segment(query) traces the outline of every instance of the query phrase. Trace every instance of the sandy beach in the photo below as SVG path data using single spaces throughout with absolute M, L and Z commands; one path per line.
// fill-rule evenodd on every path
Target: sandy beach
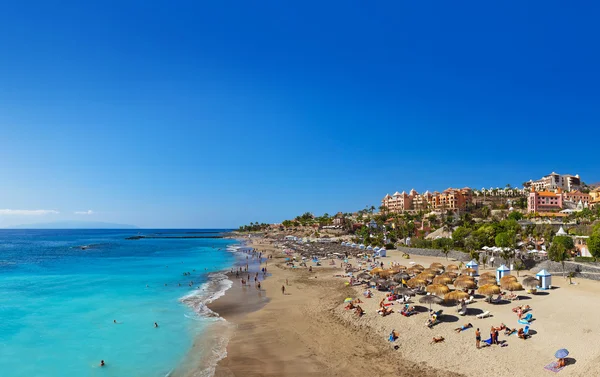
M 343 271 L 338 267 L 313 267 L 313 274 L 304 268 L 291 269 L 284 266 L 281 259 L 269 260 L 268 270 L 271 276 L 263 282 L 263 291 L 257 292 L 254 287 L 244 290 L 237 281 L 227 294 L 209 307 L 237 326 L 227 348 L 228 356 L 217 365 L 215 376 L 357 376 L 362 375 L 457 376 L 506 375 L 535 376 L 553 373 L 543 368 L 555 360 L 554 353 L 559 347 L 570 350 L 569 365 L 558 373 L 564 376 L 587 376 L 600 374 L 600 350 L 594 346 L 600 325 L 595 319 L 600 303 L 595 299 L 600 291 L 600 283 L 579 279 L 571 285 L 559 276 L 554 276 L 553 285 L 557 288 L 535 295 L 520 292 L 521 300 L 498 305 L 489 304 L 480 299 L 469 305 L 469 315 L 460 317 L 454 307 L 434 305 L 434 309 L 444 309 L 443 321 L 431 329 L 426 327 L 427 313 L 420 313 L 407 318 L 397 313 L 382 317 L 376 313 L 379 301 L 385 296 L 385 292 L 375 292 L 374 298 L 366 299 L 362 296 L 363 288 L 344 285 L 347 279 L 333 276 Z M 475 349 L 475 328 L 480 327 L 483 339 L 489 338 L 490 326 L 521 327 L 511 307 L 530 304 L 534 320 L 531 325 L 532 336 L 524 341 L 515 335 L 499 337 L 508 345 Z M 405 264 L 412 262 L 428 265 L 434 261 L 446 265 L 453 262 L 444 258 L 412 256 L 410 260 L 402 259 L 400 253 L 392 251 L 382 260 L 387 265 L 395 261 Z M 361 297 L 366 314 L 360 318 L 344 308 L 345 297 Z M 254 239 L 253 247 L 282 258 L 281 250 Z M 399 332 L 399 339 L 392 344 L 386 340 L 393 328 Z M 458 334 L 454 329 L 470 322 L 475 327 Z M 492 317 L 477 320 L 474 314 L 490 310 Z M 445 342 L 430 344 L 433 336 L 444 336 Z M 288 279 L 285 296 L 280 290 Z M 400 310 L 400 304 L 395 304 L 392 308 Z M 521 270 L 521 276 L 531 273 Z

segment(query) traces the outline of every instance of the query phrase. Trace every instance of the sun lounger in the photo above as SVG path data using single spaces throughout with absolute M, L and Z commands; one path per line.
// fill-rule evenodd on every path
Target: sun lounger
M 476 318 L 481 319 L 491 316 L 491 315 L 490 311 L 484 311 L 486 312 L 476 315 Z
M 468 300 L 465 301 L 465 304 L 469 304 L 473 302 L 474 302 L 474 296 L 470 296 Z

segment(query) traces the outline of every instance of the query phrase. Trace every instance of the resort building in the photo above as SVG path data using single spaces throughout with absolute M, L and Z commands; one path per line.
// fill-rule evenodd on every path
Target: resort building
M 556 192 L 544 191 L 536 191 L 532 189 L 529 195 L 528 202 L 528 213 L 553 212 L 558 212 L 562 209 L 563 201 L 562 191 L 559 187 Z
M 583 205 L 587 205 L 591 202 L 591 198 L 590 194 L 587 194 L 577 190 L 574 190 L 576 191 L 568 192 L 563 194 L 563 200 L 565 201 L 569 201 L 575 203 L 580 203 L 580 201 Z
M 423 194 L 419 194 L 416 190 L 412 189 L 408 195 L 404 191 L 401 193 L 397 192 L 391 196 L 388 194 L 382 200 L 382 206 L 387 208 L 389 212 L 401 213 L 407 211 L 430 210 L 450 210 L 454 211 L 464 209 L 468 203 L 472 202 L 473 193 L 470 188 L 467 187 L 460 189 L 449 188 L 440 193 L 436 191 L 431 194 L 428 190 Z
M 546 176 L 545 176 L 540 179 L 535 181 L 531 180 L 524 183 L 524 187 L 529 189 L 533 189 L 536 191 L 550 191 L 560 189 L 564 191 L 572 191 L 579 190 L 581 185 L 581 180 L 578 174 L 574 175 L 561 175 L 554 172 Z

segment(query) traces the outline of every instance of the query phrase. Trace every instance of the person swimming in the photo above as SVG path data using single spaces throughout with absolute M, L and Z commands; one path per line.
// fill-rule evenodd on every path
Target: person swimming
M 112 321 L 114 322 L 112 323 L 117 324 L 117 321 L 115 320 Z
M 103 360 L 101 360 L 100 365 L 101 367 L 105 366 L 105 361 Z
M 156 321 L 154 324 L 155 329 L 156 328 L 158 328 L 159 327 Z

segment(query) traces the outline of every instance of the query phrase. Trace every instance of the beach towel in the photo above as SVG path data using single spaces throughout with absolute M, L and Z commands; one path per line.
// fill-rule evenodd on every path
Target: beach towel
M 551 371 L 556 373 L 561 371 L 565 367 L 558 368 L 558 362 L 555 361 L 551 363 L 544 367 L 544 369 Z

